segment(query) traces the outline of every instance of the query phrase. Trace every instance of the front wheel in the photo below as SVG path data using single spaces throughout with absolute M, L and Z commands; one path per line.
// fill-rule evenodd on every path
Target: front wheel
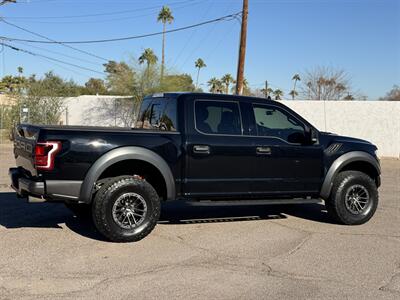
M 128 242 L 139 241 L 150 233 L 156 225 L 160 215 L 160 202 L 159 197 L 153 187 L 147 181 L 137 179 L 131 176 L 120 176 L 110 180 L 102 186 L 95 196 L 92 207 L 92 213 L 94 222 L 96 227 L 100 233 L 110 240 L 116 242 Z
M 353 225 L 364 224 L 373 216 L 377 208 L 378 202 L 378 193 L 376 185 L 373 179 L 366 174 L 358 171 L 345 171 L 338 174 L 333 185 L 330 197 L 325 201 L 326 207 L 328 212 L 335 221 L 342 224 Z

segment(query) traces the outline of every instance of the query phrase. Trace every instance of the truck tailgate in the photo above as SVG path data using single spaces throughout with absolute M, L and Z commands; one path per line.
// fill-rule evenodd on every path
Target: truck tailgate
M 21 167 L 27 171 L 33 176 L 37 176 L 37 172 L 35 168 L 34 159 L 34 151 L 35 147 L 40 131 L 40 127 L 26 124 L 22 124 L 17 126 L 14 134 L 14 154 L 16 159 L 16 163 L 17 167 Z

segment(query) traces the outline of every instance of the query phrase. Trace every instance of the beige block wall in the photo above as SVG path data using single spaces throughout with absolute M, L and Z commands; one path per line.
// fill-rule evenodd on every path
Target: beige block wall
M 301 115 L 320 130 L 363 139 L 367 140 L 377 145 L 378 149 L 378 155 L 384 157 L 393 157 L 400 158 L 400 102 L 394 101 L 295 101 L 285 100 L 281 102 L 289 107 Z

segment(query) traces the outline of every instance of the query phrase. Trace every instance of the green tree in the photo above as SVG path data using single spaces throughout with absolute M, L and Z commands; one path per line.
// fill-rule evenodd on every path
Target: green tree
M 230 84 L 235 82 L 234 79 L 231 74 L 225 74 L 221 79 L 222 84 L 226 85 L 225 86 L 225 93 L 228 94 L 229 92 L 229 88 Z
M 137 84 L 135 71 L 125 62 L 121 62 L 109 61 L 108 63 L 104 64 L 105 70 L 107 74 L 106 83 L 107 87 L 111 94 L 116 95 L 129 95 L 133 96 L 133 95 L 137 94 L 136 86 Z
M 196 86 L 197 89 L 198 87 L 199 74 L 201 69 L 202 68 L 206 67 L 206 65 L 204 61 L 200 58 L 198 58 L 195 62 L 195 66 L 197 69 Z
M 273 91 L 273 94 L 275 98 L 275 100 L 281 100 L 281 98 L 283 95 L 283 91 L 279 89 L 277 89 Z
M 298 95 L 298 92 L 296 90 L 296 85 L 297 81 L 300 81 L 301 79 L 299 74 L 295 74 L 292 78 L 292 79 L 294 82 L 293 90 L 289 93 L 292 97 L 292 101 L 293 100 L 296 98 L 294 97 Z
M 95 78 L 90 78 L 85 84 L 85 93 L 91 95 L 104 95 L 108 94 L 107 88 L 106 88 L 104 80 Z
M 222 90 L 222 82 L 218 79 L 216 77 L 212 77 L 207 83 L 210 88 L 210 92 L 213 93 L 220 93 Z
M 192 77 L 188 74 L 176 74 L 174 75 L 165 75 L 161 88 L 163 92 L 178 91 L 193 91 L 195 88 Z
M 158 22 L 162 22 L 163 26 L 162 43 L 162 54 L 161 73 L 161 80 L 163 80 L 165 64 L 165 37 L 166 25 L 167 23 L 171 24 L 173 22 L 174 18 L 170 9 L 168 6 L 163 6 L 161 10 L 158 15 L 157 20 Z

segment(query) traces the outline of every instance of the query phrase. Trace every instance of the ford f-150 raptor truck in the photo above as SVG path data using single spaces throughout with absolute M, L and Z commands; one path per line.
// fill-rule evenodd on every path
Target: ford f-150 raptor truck
M 366 141 L 319 131 L 301 116 L 277 101 L 249 97 L 201 93 L 166 93 L 152 95 L 143 99 L 134 128 L 17 125 L 14 136 L 14 151 L 17 167 L 9 170 L 12 186 L 20 197 L 51 202 L 63 202 L 75 212 L 89 211 L 99 232 L 112 241 L 123 242 L 138 241 L 150 233 L 159 219 L 161 203 L 169 200 L 215 201 L 251 203 L 297 203 L 313 199 L 323 199 L 328 212 L 336 222 L 349 225 L 366 223 L 373 215 L 378 205 L 378 188 L 380 184 L 380 165 L 376 155 L 377 147 Z

